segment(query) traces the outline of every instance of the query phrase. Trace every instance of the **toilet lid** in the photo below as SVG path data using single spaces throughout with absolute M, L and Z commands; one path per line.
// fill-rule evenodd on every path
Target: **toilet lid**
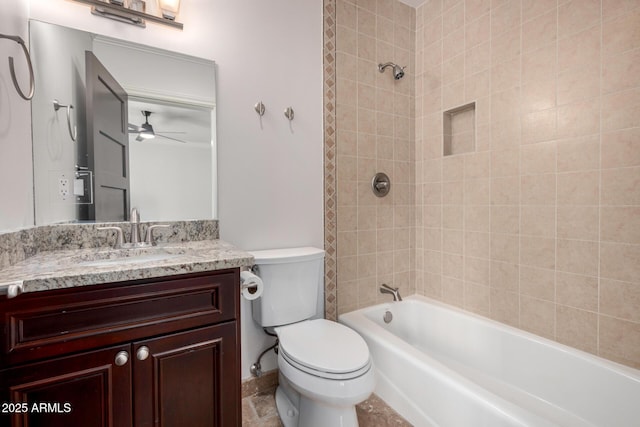
M 350 328 L 332 321 L 324 319 L 316 319 L 276 328 L 279 340 L 279 351 L 283 351 L 287 357 L 301 365 L 316 371 L 330 373 L 345 373 L 359 370 L 367 365 L 370 359 L 367 345 L 363 338 Z

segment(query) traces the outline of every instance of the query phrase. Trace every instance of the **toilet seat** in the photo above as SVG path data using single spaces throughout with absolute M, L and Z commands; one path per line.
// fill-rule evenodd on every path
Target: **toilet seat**
M 301 322 L 281 327 L 275 329 L 279 339 L 279 351 L 285 361 L 294 367 L 302 371 L 315 376 L 328 379 L 345 380 L 359 377 L 369 371 L 372 365 L 367 345 L 363 338 L 351 329 L 343 325 L 324 319 L 316 319 Z

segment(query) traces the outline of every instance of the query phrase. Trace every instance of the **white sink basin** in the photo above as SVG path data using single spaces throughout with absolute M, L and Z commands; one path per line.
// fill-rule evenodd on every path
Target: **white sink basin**
M 78 263 L 78 265 L 87 266 L 96 266 L 119 265 L 127 265 L 166 260 L 182 256 L 179 254 L 168 254 L 152 254 L 130 257 L 92 260 L 82 261 Z
M 184 255 L 184 251 L 176 248 L 169 249 L 161 248 L 145 248 L 141 249 L 122 249 L 110 251 L 99 252 L 83 256 L 72 260 L 75 265 L 86 267 L 93 267 L 141 264 L 162 261 L 173 259 Z

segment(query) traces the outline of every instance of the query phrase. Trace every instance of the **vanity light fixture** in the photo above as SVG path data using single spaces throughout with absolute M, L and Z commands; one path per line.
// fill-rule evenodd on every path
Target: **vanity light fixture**
M 182 30 L 184 25 L 176 21 L 175 18 L 178 12 L 180 4 L 180 0 L 158 0 L 158 7 L 162 12 L 162 16 L 158 16 L 149 14 L 131 7 L 127 7 L 128 1 L 119 5 L 119 0 L 114 0 L 109 2 L 100 0 L 73 0 L 75 1 L 93 6 L 91 12 L 94 15 L 112 19 L 144 28 L 146 27 L 146 21 L 152 22 L 165 25 Z M 151 0 L 147 0 L 148 4 Z
M 159 6 L 162 12 L 163 18 L 168 19 L 173 21 L 178 13 L 180 5 L 180 0 L 158 0 Z

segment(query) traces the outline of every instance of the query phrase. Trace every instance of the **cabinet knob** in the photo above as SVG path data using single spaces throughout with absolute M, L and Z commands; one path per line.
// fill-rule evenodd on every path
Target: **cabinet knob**
M 115 364 L 118 366 L 122 366 L 124 365 L 128 362 L 129 358 L 129 354 L 125 351 L 121 351 L 116 354 L 115 360 Z
M 139 348 L 136 355 L 138 360 L 142 361 L 147 359 L 149 357 L 150 353 L 149 349 L 147 346 L 143 346 Z

